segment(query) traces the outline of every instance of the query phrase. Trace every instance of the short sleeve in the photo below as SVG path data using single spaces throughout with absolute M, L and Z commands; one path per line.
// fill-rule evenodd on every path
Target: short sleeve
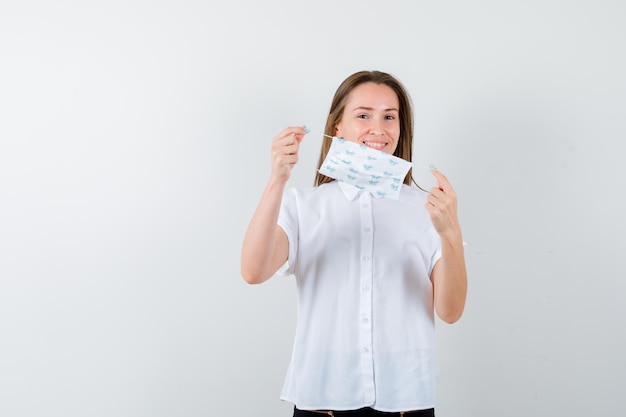
M 291 188 L 284 193 L 277 223 L 279 227 L 281 227 L 287 235 L 289 247 L 289 252 L 287 261 L 279 269 L 276 274 L 279 275 L 290 275 L 294 273 L 294 269 L 293 268 L 296 260 L 298 236 L 298 221 L 297 198 L 297 194 L 295 189 Z
M 437 250 L 436 250 L 431 258 L 431 261 L 429 269 L 429 277 L 432 273 L 432 271 L 435 265 L 442 255 L 442 253 L 441 244 L 439 240 L 439 244 Z M 463 251 L 465 252 L 468 245 L 467 242 L 464 241 L 462 242 L 463 246 Z
M 442 255 L 442 250 L 440 245 L 435 251 L 432 256 L 430 262 L 429 270 L 428 272 L 428 276 L 431 276 L 434 267 L 441 257 Z

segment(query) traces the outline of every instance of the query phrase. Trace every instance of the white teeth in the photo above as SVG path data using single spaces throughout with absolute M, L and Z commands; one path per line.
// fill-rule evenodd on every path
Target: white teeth
M 377 149 L 381 149 L 385 147 L 386 144 L 385 143 L 371 142 L 364 142 L 365 145 L 369 147 Z

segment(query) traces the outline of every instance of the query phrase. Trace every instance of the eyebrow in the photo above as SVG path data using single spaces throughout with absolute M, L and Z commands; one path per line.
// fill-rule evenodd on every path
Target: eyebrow
M 376 109 L 369 107 L 360 106 L 355 108 L 352 111 L 362 110 L 373 111 Z M 399 112 L 399 109 L 393 108 L 388 108 L 383 110 L 384 111 L 394 111 Z

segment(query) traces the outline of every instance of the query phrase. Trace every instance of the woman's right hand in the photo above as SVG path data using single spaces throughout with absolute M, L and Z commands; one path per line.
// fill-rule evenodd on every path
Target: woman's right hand
M 241 273 L 245 280 L 250 284 L 262 283 L 274 275 L 281 265 L 287 261 L 289 252 L 289 244 L 287 235 L 283 229 L 277 225 L 285 185 L 290 176 L 291 170 L 298 160 L 299 144 L 308 131 L 305 127 L 288 127 L 272 139 L 271 154 L 272 174 L 246 232 L 242 246 L 241 265 Z
M 271 150 L 272 178 L 286 182 L 289 179 L 292 168 L 298 161 L 298 157 L 299 145 L 303 138 L 308 133 L 305 127 L 288 127 L 272 139 Z

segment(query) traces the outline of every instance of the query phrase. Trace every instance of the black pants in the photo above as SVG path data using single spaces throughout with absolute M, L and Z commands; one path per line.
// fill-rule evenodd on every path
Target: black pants
M 381 417 L 385 416 L 392 417 L 398 417 L 402 416 L 411 417 L 435 417 L 434 409 L 430 409 L 415 411 L 408 411 L 403 413 L 397 412 L 386 412 L 378 411 L 368 407 L 357 410 L 345 411 L 314 411 L 300 410 L 295 407 L 293 417 L 315 417 L 332 416 L 339 417 L 343 416 L 350 417 Z

